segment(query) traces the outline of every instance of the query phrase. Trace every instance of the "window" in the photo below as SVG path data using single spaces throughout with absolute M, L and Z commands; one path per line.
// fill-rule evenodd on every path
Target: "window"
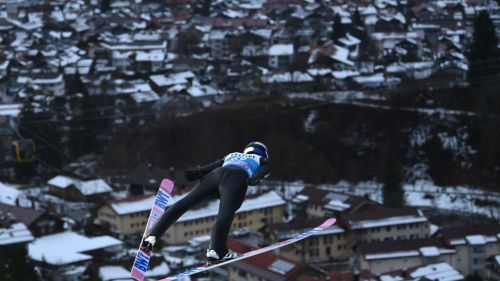
M 310 249 L 309 253 L 311 257 L 315 257 L 319 255 L 319 251 L 316 247 L 315 249 Z
M 388 231 L 392 230 L 391 229 L 391 226 L 387 226 L 386 229 Z
M 330 247 L 326 247 L 326 255 L 329 256 L 331 255 L 331 248 Z

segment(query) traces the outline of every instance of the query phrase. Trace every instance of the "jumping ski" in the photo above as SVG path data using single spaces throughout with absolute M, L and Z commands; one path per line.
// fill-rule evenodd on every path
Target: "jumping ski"
M 336 218 L 329 218 L 323 223 L 317 227 L 296 235 L 289 239 L 263 248 L 258 249 L 245 253 L 240 257 L 229 260 L 215 264 L 209 265 L 205 265 L 193 268 L 179 274 L 162 279 L 159 281 L 169 281 L 178 279 L 187 276 L 202 272 L 231 263 L 237 261 L 261 254 L 265 252 L 273 250 L 296 242 L 318 233 L 331 226 L 336 222 Z
M 161 183 L 158 191 L 146 225 L 145 231 L 141 240 L 141 244 L 139 248 L 131 270 L 131 276 L 135 279 L 139 281 L 143 281 L 147 270 L 152 253 L 142 248 L 142 241 L 144 237 L 149 231 L 152 226 L 157 222 L 164 212 L 168 202 L 171 197 L 171 193 L 174 187 L 174 183 L 167 179 L 163 179 Z

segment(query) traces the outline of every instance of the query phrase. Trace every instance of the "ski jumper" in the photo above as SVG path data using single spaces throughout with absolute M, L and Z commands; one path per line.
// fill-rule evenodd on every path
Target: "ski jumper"
M 217 198 L 220 199 L 219 210 L 216 221 L 212 229 L 211 236 L 210 249 L 214 249 L 221 257 L 228 251 L 226 243 L 233 218 L 235 213 L 240 207 L 244 201 L 248 185 L 256 185 L 265 177 L 269 174 L 270 170 L 267 159 L 254 154 L 246 154 L 234 152 L 228 155 L 224 158 L 198 169 L 201 175 L 200 180 L 188 194 L 167 209 L 159 220 L 151 229 L 149 236 L 161 237 L 168 228 L 174 223 L 187 211 L 203 201 Z

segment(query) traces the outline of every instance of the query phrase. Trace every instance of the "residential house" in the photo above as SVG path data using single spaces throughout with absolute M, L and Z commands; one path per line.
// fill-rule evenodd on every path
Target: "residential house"
M 65 83 L 62 74 L 58 73 L 36 73 L 28 75 L 19 75 L 16 82 L 22 85 L 29 86 L 33 87 L 42 92 L 48 95 L 57 96 L 63 96 L 65 93 Z
M 56 217 L 51 215 L 45 211 L 19 207 L 0 203 L 0 217 L 5 216 L 9 217 L 15 220 L 24 224 L 32 234 L 36 237 L 57 232 L 62 231 L 63 227 L 63 221 Z
M 416 32 L 377 32 L 370 35 L 374 43 L 376 48 L 379 52 L 383 52 L 385 50 L 393 49 L 400 41 L 407 40 L 413 40 L 416 44 L 420 44 L 421 39 Z
M 112 189 L 103 179 L 87 180 L 80 180 L 66 176 L 59 175 L 49 180 L 47 183 L 49 187 L 49 192 L 62 198 L 65 200 L 74 201 L 101 202 L 109 198 L 112 191 Z
M 98 210 L 97 217 L 112 233 L 128 235 L 141 235 L 144 229 L 150 209 L 154 202 L 154 195 L 143 195 L 122 200 L 118 200 L 109 202 Z M 256 231 L 269 224 L 281 221 L 285 210 L 285 202 L 276 192 L 272 191 L 247 198 L 236 214 L 233 223 L 233 229 L 237 229 L 245 227 L 252 231 Z M 211 201 L 203 205 L 191 209 L 178 219 L 175 224 L 171 226 L 162 239 L 169 244 L 179 244 L 184 243 L 196 236 L 207 235 L 211 233 L 211 229 L 216 220 L 218 209 L 218 201 Z M 167 206 L 170 206 L 185 196 L 184 195 L 173 196 L 169 201 Z
M 162 51 L 156 51 L 146 52 L 140 51 L 136 52 L 135 61 L 135 68 L 138 72 L 143 73 L 150 73 L 159 71 L 163 68 L 165 59 L 166 57 L 166 53 Z
M 281 69 L 285 68 L 291 64 L 293 59 L 294 53 L 294 48 L 293 44 L 276 44 L 269 47 L 268 52 L 268 65 L 273 68 L 277 69 Z
M 354 212 L 367 204 L 376 204 L 376 203 L 364 197 L 349 195 L 319 188 L 312 186 L 305 186 L 301 191 L 296 194 L 292 200 L 293 212 L 295 217 L 323 218 L 329 216 L 336 216 L 343 212 L 350 213 Z
M 31 260 L 43 270 L 50 275 L 51 280 L 57 281 L 70 280 L 80 280 L 83 274 L 91 263 L 99 262 L 107 260 L 119 253 L 123 251 L 123 242 L 112 237 L 108 236 L 89 237 L 73 232 L 62 232 L 55 234 L 47 235 L 36 239 L 28 245 L 28 254 Z
M 349 59 L 349 49 L 333 44 L 328 44 L 323 46 L 312 49 L 308 61 L 309 65 L 318 68 L 329 68 L 335 70 L 344 70 L 353 69 L 355 63 Z
M 389 281 L 406 280 L 404 279 L 410 278 L 415 281 L 424 281 L 428 280 L 439 281 L 455 281 L 464 280 L 465 277 L 461 274 L 454 268 L 445 262 L 435 263 L 413 268 L 404 268 L 403 270 L 399 270 L 395 272 L 387 273 L 380 276 L 380 280 Z

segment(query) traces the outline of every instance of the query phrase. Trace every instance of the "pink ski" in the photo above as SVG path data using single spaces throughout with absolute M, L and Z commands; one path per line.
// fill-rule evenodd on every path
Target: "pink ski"
M 141 244 L 145 236 L 149 231 L 152 226 L 157 222 L 164 212 L 168 202 L 171 197 L 171 193 L 174 187 L 174 183 L 167 179 L 163 179 L 161 183 L 160 187 L 155 198 L 154 204 L 151 210 L 148 221 L 146 225 L 145 231 L 141 240 Z M 135 279 L 139 281 L 143 281 L 147 270 L 148 269 L 149 261 L 151 257 L 151 253 L 148 253 L 142 250 L 140 245 L 135 259 L 133 265 L 131 272 L 131 276 Z
M 186 271 L 173 276 L 162 279 L 159 281 L 169 281 L 173 280 L 205 271 L 228 264 L 237 261 L 261 254 L 265 252 L 273 250 L 296 242 L 318 233 L 331 226 L 337 221 L 333 218 L 329 218 L 323 223 L 317 227 L 296 235 L 290 239 L 276 243 L 260 249 L 258 249 L 245 253 L 240 257 L 223 262 L 211 265 L 206 265 L 193 268 Z

